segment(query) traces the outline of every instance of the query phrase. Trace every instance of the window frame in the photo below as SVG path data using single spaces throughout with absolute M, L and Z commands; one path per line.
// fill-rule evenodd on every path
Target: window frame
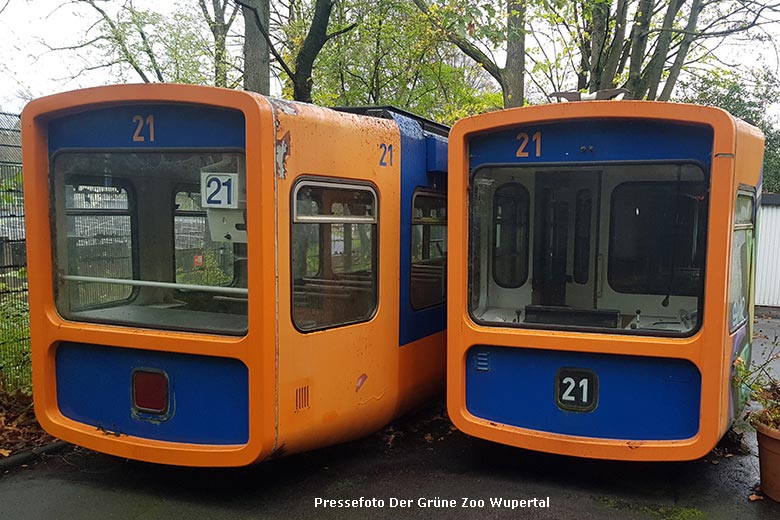
M 469 319 L 476 325 L 493 328 L 523 329 L 547 331 L 572 331 L 580 333 L 605 333 L 641 337 L 687 338 L 698 334 L 703 326 L 704 292 L 706 271 L 702 273 L 702 292 L 698 297 L 697 311 L 698 315 L 697 327 L 687 332 L 679 332 L 660 330 L 637 330 L 620 328 L 616 329 L 588 326 L 578 326 L 551 324 L 531 325 L 509 321 L 493 321 L 478 315 L 486 289 L 482 284 L 480 271 L 481 267 L 490 268 L 490 260 L 483 266 L 478 262 L 472 262 L 476 239 L 474 231 L 476 214 L 474 210 L 475 195 L 482 185 L 489 185 L 492 180 L 490 176 L 481 176 L 483 171 L 488 170 L 518 169 L 523 172 L 529 169 L 546 170 L 556 170 L 585 167 L 591 168 L 643 167 L 650 166 L 689 165 L 698 168 L 703 174 L 702 182 L 706 185 L 706 191 L 708 195 L 707 213 L 708 217 L 703 250 L 705 267 L 707 265 L 709 243 L 708 238 L 711 210 L 712 173 L 710 164 L 695 160 L 659 159 L 661 160 L 628 160 L 592 162 L 545 162 L 522 164 L 501 162 L 481 164 L 469 170 L 467 236 L 469 265 L 467 271 L 467 306 Z M 599 220 L 599 227 L 596 231 L 596 237 L 604 232 L 604 223 Z M 479 237 L 482 244 L 493 238 Z M 493 277 L 487 273 L 485 280 L 490 283 Z M 607 221 L 609 226 L 612 220 L 610 214 Z M 603 201 L 599 201 L 600 206 L 603 207 Z M 643 182 L 639 180 L 626 182 Z M 596 258 L 597 265 L 601 262 Z
M 490 233 L 491 277 L 499 287 L 509 289 L 516 289 L 524 286 L 528 281 L 530 274 L 530 263 L 529 256 L 530 236 L 532 224 L 531 221 L 531 195 L 526 186 L 521 183 L 513 181 L 509 181 L 497 186 L 493 192 L 491 199 L 491 205 L 492 215 Z M 497 215 L 497 210 L 498 206 L 496 202 L 499 195 L 499 190 L 512 186 L 521 188 L 524 199 L 524 204 L 525 232 L 521 240 L 525 254 L 523 268 L 524 275 L 519 283 L 515 284 L 511 284 L 505 283 L 505 280 L 499 280 L 496 276 L 497 270 L 496 266 L 498 255 L 496 254 L 497 244 L 497 236 L 496 229 L 498 224 Z M 517 200 L 517 196 L 512 198 Z M 517 223 L 514 228 L 517 229 Z
M 728 299 L 729 307 L 728 315 L 729 329 L 729 333 L 732 334 L 745 325 L 750 316 L 749 307 L 750 289 L 751 285 L 755 283 L 754 277 L 753 264 L 755 262 L 757 251 L 755 247 L 756 217 L 756 192 L 740 187 L 735 198 L 734 221 L 731 231 L 731 242 L 732 250 L 729 262 Z M 740 295 L 744 295 L 747 289 L 747 298 L 745 305 L 744 313 L 740 320 L 732 323 L 732 301 L 731 284 L 734 278 L 733 250 L 734 246 L 736 233 L 741 231 L 753 232 L 750 235 L 752 242 L 751 258 L 748 259 L 747 272 L 748 281 L 745 287 L 744 279 L 741 292 L 740 290 Z M 750 213 L 749 220 L 738 221 L 737 207 L 739 199 L 744 197 L 750 201 Z
M 158 283 L 173 286 L 177 283 L 140 280 L 141 262 L 140 249 L 145 240 L 139 235 L 140 205 L 140 190 L 132 169 L 118 169 L 112 164 L 112 173 L 106 176 L 90 168 L 73 173 L 58 167 L 60 159 L 76 156 L 91 160 L 96 156 L 122 157 L 127 156 L 150 156 L 154 154 L 199 157 L 205 157 L 215 154 L 231 156 L 237 160 L 239 169 L 245 175 L 246 149 L 238 147 L 204 147 L 164 148 L 154 147 L 141 150 L 122 148 L 78 148 L 59 149 L 50 156 L 48 172 L 48 198 L 52 209 L 50 217 L 52 266 L 54 270 L 52 278 L 55 308 L 58 315 L 67 320 L 83 323 L 100 324 L 125 328 L 143 327 L 155 330 L 212 335 L 223 337 L 242 337 L 248 334 L 249 313 L 239 315 L 246 318 L 246 323 L 242 328 L 223 326 L 217 327 L 176 323 L 176 318 L 156 321 L 139 321 L 132 318 L 122 319 L 113 317 L 83 316 L 79 313 L 97 311 L 123 306 L 133 306 L 143 287 Z M 110 178 L 111 186 L 124 187 L 128 194 L 128 207 L 131 230 L 132 276 L 126 279 L 133 291 L 128 298 L 107 303 L 74 309 L 67 303 L 67 309 L 61 305 L 62 289 L 67 282 L 62 275 L 68 276 L 60 267 L 63 237 L 67 237 L 67 215 L 70 210 L 66 207 L 65 186 L 74 183 L 66 181 L 69 174 L 79 182 L 88 182 L 92 179 L 99 179 L 101 187 L 106 185 L 106 180 Z M 245 299 L 249 289 L 241 288 L 203 285 L 196 289 L 204 288 L 207 293 L 218 292 L 208 289 L 243 290 Z M 165 237 L 171 241 L 171 268 L 175 277 L 175 259 L 173 235 Z M 208 312 L 213 316 L 236 315 L 232 313 Z
M 448 251 L 444 251 L 444 255 L 440 257 L 443 261 L 443 272 L 442 277 L 443 289 L 443 295 L 441 299 L 429 304 L 420 306 L 416 306 L 412 296 L 415 292 L 412 285 L 414 281 L 411 272 L 411 266 L 431 259 L 422 258 L 417 262 L 413 259 L 414 231 L 414 226 L 418 225 L 425 226 L 443 226 L 445 229 L 445 236 L 448 229 L 448 201 L 446 191 L 436 190 L 429 188 L 416 188 L 413 194 L 411 210 L 412 210 L 410 232 L 410 252 L 409 263 L 410 267 L 409 288 L 409 304 L 413 311 L 419 311 L 447 304 L 446 303 L 446 274 Z M 425 197 L 443 200 L 445 208 L 447 208 L 444 219 L 433 222 L 421 222 L 415 215 L 416 203 L 419 197 Z
M 379 288 L 380 255 L 379 234 L 380 230 L 379 219 L 380 203 L 379 190 L 373 183 L 356 179 L 321 177 L 309 175 L 305 175 L 297 178 L 290 192 L 290 230 L 289 265 L 290 283 L 289 287 L 290 301 L 290 319 L 293 326 L 299 333 L 306 334 L 317 332 L 368 322 L 372 320 L 378 312 L 380 299 Z M 370 313 L 353 320 L 335 323 L 328 323 L 309 328 L 304 328 L 296 321 L 295 312 L 295 279 L 293 271 L 294 252 L 292 248 L 294 241 L 294 229 L 295 224 L 316 224 L 320 225 L 349 224 L 366 224 L 374 226 L 372 240 L 372 265 L 373 269 L 372 284 L 374 297 L 373 307 Z M 302 188 L 312 186 L 326 189 L 351 190 L 370 193 L 373 200 L 373 216 L 301 215 L 298 211 L 298 194 Z M 323 246 L 323 234 L 319 232 L 319 250 L 320 260 L 315 278 L 327 279 L 322 276 L 322 256 L 325 250 Z M 332 272 L 328 275 L 334 275 L 339 273 Z
M 105 177 L 99 177 L 89 174 L 77 174 L 73 175 L 74 182 L 67 182 L 67 172 L 58 173 L 56 169 L 57 161 L 60 157 L 70 155 L 67 151 L 55 154 L 51 161 L 50 190 L 51 205 L 55 208 L 54 213 L 52 233 L 52 248 L 54 273 L 52 278 L 54 294 L 55 307 L 60 315 L 68 319 L 74 319 L 73 314 L 77 312 L 107 308 L 132 302 L 137 296 L 140 288 L 136 286 L 129 286 L 130 290 L 126 298 L 114 300 L 107 302 L 79 307 L 75 310 L 71 308 L 71 303 L 67 304 L 68 311 L 64 313 L 60 306 L 60 298 L 65 297 L 60 293 L 67 291 L 65 287 L 67 281 L 61 278 L 61 274 L 67 274 L 67 266 L 60 265 L 59 248 L 59 241 L 63 239 L 67 241 L 68 217 L 86 216 L 91 214 L 97 216 L 128 216 L 130 225 L 130 244 L 131 266 L 130 280 L 134 279 L 138 274 L 140 267 L 140 263 L 138 247 L 138 213 L 136 205 L 136 194 L 133 183 L 119 177 L 108 177 L 112 180 L 110 186 L 106 186 Z M 67 186 L 79 186 L 83 184 L 88 186 L 99 187 L 110 187 L 123 189 L 127 195 L 127 209 L 111 209 L 107 210 L 80 208 L 67 208 Z M 56 184 L 58 179 L 62 181 L 63 192 L 62 211 L 62 222 L 57 215 Z M 64 225 L 64 237 L 59 236 L 59 224 Z M 76 155 L 82 151 L 75 151 Z M 66 262 L 70 262 L 69 257 Z

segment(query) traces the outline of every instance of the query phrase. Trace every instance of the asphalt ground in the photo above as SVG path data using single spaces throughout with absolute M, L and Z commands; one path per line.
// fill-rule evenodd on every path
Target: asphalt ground
M 0 519 L 215 519 L 343 519 L 422 518 L 619 519 L 678 520 L 699 519 L 780 519 L 780 503 L 756 498 L 759 474 L 755 434 L 746 424 L 737 424 L 736 431 L 743 431 L 749 454 L 732 454 L 724 445 L 701 460 L 679 463 L 635 463 L 592 460 L 530 452 L 472 438 L 452 429 L 440 400 L 363 440 L 240 469 L 206 469 L 171 467 L 125 460 L 73 447 L 57 453 L 42 454 L 20 466 L 5 469 L 0 478 Z M 760 309 L 756 326 L 756 355 L 758 360 L 780 333 L 780 312 Z

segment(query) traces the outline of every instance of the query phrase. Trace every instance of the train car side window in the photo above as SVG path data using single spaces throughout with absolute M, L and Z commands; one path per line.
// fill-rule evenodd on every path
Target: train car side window
M 751 195 L 741 194 L 737 197 L 735 216 L 735 224 L 733 233 L 731 263 L 731 275 L 729 293 L 729 314 L 730 332 L 734 332 L 738 328 L 747 320 L 749 313 L 748 307 L 751 269 L 754 250 L 753 200 Z
M 377 198 L 374 189 L 369 186 L 305 180 L 297 184 L 293 191 L 293 217 L 291 238 L 292 316 L 294 326 L 304 332 L 325 329 L 369 320 L 375 313 L 378 301 L 377 294 L 378 227 Z
M 494 234 L 493 239 L 493 277 L 496 283 L 502 287 L 509 288 L 517 288 L 525 284 L 528 278 L 529 209 L 530 199 L 528 191 L 522 184 L 510 182 L 502 185 L 496 189 L 494 194 L 493 215 Z
M 416 191 L 413 201 L 411 252 L 410 302 L 413 309 L 417 310 L 445 303 L 446 295 L 446 279 L 445 275 L 447 251 L 447 200 L 444 194 L 422 191 Z

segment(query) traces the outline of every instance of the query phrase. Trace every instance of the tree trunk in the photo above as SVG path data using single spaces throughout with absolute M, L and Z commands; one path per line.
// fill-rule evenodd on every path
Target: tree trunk
M 628 0 L 618 0 L 614 18 L 614 36 L 610 45 L 605 51 L 605 55 L 602 61 L 603 67 L 600 80 L 597 89 L 607 89 L 616 87 L 616 78 L 625 40 L 627 17 Z
M 658 100 L 665 101 L 669 100 L 684 63 L 689 49 L 692 42 L 696 36 L 696 29 L 699 15 L 704 6 L 703 0 L 693 0 L 690 11 L 690 14 L 683 39 L 677 52 L 677 56 L 671 68 L 662 92 Z
M 645 97 L 649 100 L 655 100 L 663 72 L 665 62 L 667 58 L 673 35 L 674 22 L 682 5 L 685 0 L 671 0 L 668 5 L 667 10 L 661 30 L 656 42 L 656 47 L 652 58 L 645 69 L 642 79 L 638 88 L 638 93 L 641 97 Z
M 226 37 L 225 26 L 217 26 L 214 33 L 215 43 L 215 82 L 215 86 L 222 87 L 227 87 L 227 60 Z
M 244 90 L 255 92 L 270 96 L 270 57 L 269 46 L 258 25 L 253 10 L 242 6 L 245 27 L 244 58 Z M 269 0 L 245 0 L 245 2 L 255 9 L 267 32 L 269 24 L 270 10 Z
M 581 91 L 587 88 L 589 83 L 592 72 L 591 61 L 591 32 L 585 20 L 587 5 L 587 1 L 582 1 L 578 3 L 581 8 L 583 17 L 581 21 L 578 12 L 578 6 L 576 3 L 573 9 L 573 13 L 575 24 L 577 28 L 576 40 L 580 55 L 580 64 L 577 73 L 577 90 Z
M 635 18 L 634 25 L 632 30 L 631 47 L 629 67 L 629 76 L 626 87 L 631 93 L 627 95 L 632 99 L 639 99 L 642 97 L 637 92 L 641 78 L 642 67 L 649 35 L 649 28 L 650 18 L 652 14 L 653 0 L 640 0 Z
M 311 95 L 313 83 L 312 72 L 314 63 L 320 51 L 328 39 L 327 30 L 330 16 L 333 6 L 333 0 L 316 0 L 313 20 L 302 46 L 295 59 L 295 73 L 292 79 L 294 100 L 312 103 Z
M 228 32 L 235 18 L 237 7 L 233 7 L 233 10 L 228 19 L 226 19 L 226 13 L 228 6 L 228 0 L 212 0 L 213 18 L 211 15 L 206 4 L 205 0 L 199 0 L 199 4 L 203 15 L 208 24 L 214 40 L 214 86 L 227 87 L 228 57 L 226 45 L 226 40 Z
M 590 62 L 590 79 L 588 87 L 589 92 L 594 92 L 599 89 L 604 71 L 603 65 L 605 52 L 609 19 L 609 11 L 610 7 L 609 3 L 603 2 L 595 2 L 592 7 L 591 18 L 592 20 Z
M 502 78 L 503 96 L 505 108 L 524 106 L 525 33 L 526 0 L 509 0 L 507 6 L 507 52 L 506 65 L 501 74 Z

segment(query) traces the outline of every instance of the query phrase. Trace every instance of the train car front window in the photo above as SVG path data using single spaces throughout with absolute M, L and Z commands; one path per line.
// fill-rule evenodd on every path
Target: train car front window
M 542 328 L 606 329 L 628 333 L 668 335 L 689 335 L 697 330 L 701 321 L 708 212 L 708 180 L 703 170 L 696 164 L 627 164 L 565 168 L 559 167 L 502 166 L 484 167 L 475 172 L 470 193 L 469 264 L 470 314 L 476 322 L 488 325 Z
M 242 155 L 234 153 L 173 152 L 169 153 L 96 153 L 59 153 L 53 160 L 52 190 L 54 211 L 55 285 L 57 310 L 67 319 L 152 328 L 226 334 L 244 334 L 247 329 L 246 207 L 244 160 Z

